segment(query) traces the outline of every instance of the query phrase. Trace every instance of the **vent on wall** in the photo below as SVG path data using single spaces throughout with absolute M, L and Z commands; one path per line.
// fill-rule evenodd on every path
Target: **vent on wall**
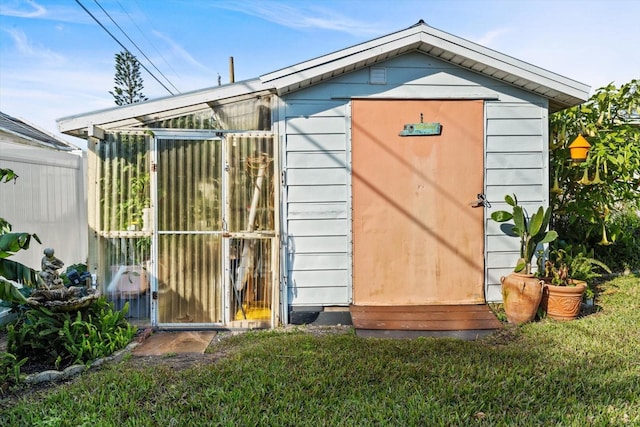
M 371 67 L 370 70 L 370 84 L 379 84 L 383 85 L 387 83 L 387 77 L 386 68 L 382 67 Z

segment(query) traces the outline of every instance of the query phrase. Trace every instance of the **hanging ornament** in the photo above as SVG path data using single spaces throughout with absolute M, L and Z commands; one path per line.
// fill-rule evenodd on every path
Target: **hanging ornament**
M 588 152 L 591 146 L 585 138 L 580 133 L 569 146 L 570 156 L 573 162 L 582 162 L 586 160 Z

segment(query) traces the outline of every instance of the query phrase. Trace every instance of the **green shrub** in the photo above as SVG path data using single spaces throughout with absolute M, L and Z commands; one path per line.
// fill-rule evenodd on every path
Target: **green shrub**
M 588 225 L 586 219 L 576 216 L 559 216 L 555 225 L 561 239 L 571 245 L 581 245 L 590 252 L 593 251 L 593 257 L 609 266 L 613 272 L 621 272 L 626 268 L 636 271 L 640 270 L 640 222 L 640 218 L 634 208 L 630 206 L 611 214 L 607 227 L 609 231 L 606 240 L 602 234 L 585 234 L 584 231 Z M 602 241 L 608 241 L 609 245 L 602 245 Z
M 636 271 L 640 270 L 640 216 L 631 207 L 618 213 L 613 214 L 611 220 L 612 226 L 610 227 L 612 236 L 616 240 L 613 244 L 606 246 L 602 246 L 598 245 L 594 247 L 594 253 L 597 258 L 609 265 L 615 271 L 622 271 L 626 268 Z
M 14 384 L 17 384 L 21 378 L 21 367 L 29 360 L 25 357 L 20 360 L 13 354 L 5 352 L 0 352 L 0 395 L 2 395 L 7 388 Z
M 127 345 L 137 330 L 127 323 L 125 316 L 129 306 L 127 305 L 120 311 L 114 309 L 105 297 L 101 297 L 93 304 L 76 312 L 70 313 L 66 312 L 56 313 L 41 307 L 29 309 L 20 314 L 16 322 L 7 327 L 8 334 L 7 349 L 17 357 L 28 357 L 30 361 L 52 364 L 59 368 L 78 363 L 86 363 L 101 357 L 107 356 Z

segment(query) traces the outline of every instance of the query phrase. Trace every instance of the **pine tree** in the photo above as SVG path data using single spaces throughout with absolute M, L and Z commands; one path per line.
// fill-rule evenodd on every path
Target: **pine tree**
M 143 86 L 143 80 L 140 74 L 140 64 L 136 57 L 126 50 L 115 54 L 115 74 L 114 83 L 115 81 L 114 91 L 108 91 L 115 99 L 115 103 L 120 106 L 147 100 L 148 98 L 142 94 Z

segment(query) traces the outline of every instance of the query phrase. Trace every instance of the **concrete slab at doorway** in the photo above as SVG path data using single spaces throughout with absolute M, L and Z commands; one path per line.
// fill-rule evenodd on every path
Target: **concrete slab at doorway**
M 188 331 L 170 332 L 162 331 L 154 333 L 133 350 L 133 355 L 138 356 L 155 356 L 168 354 L 203 353 L 216 335 L 216 331 Z

